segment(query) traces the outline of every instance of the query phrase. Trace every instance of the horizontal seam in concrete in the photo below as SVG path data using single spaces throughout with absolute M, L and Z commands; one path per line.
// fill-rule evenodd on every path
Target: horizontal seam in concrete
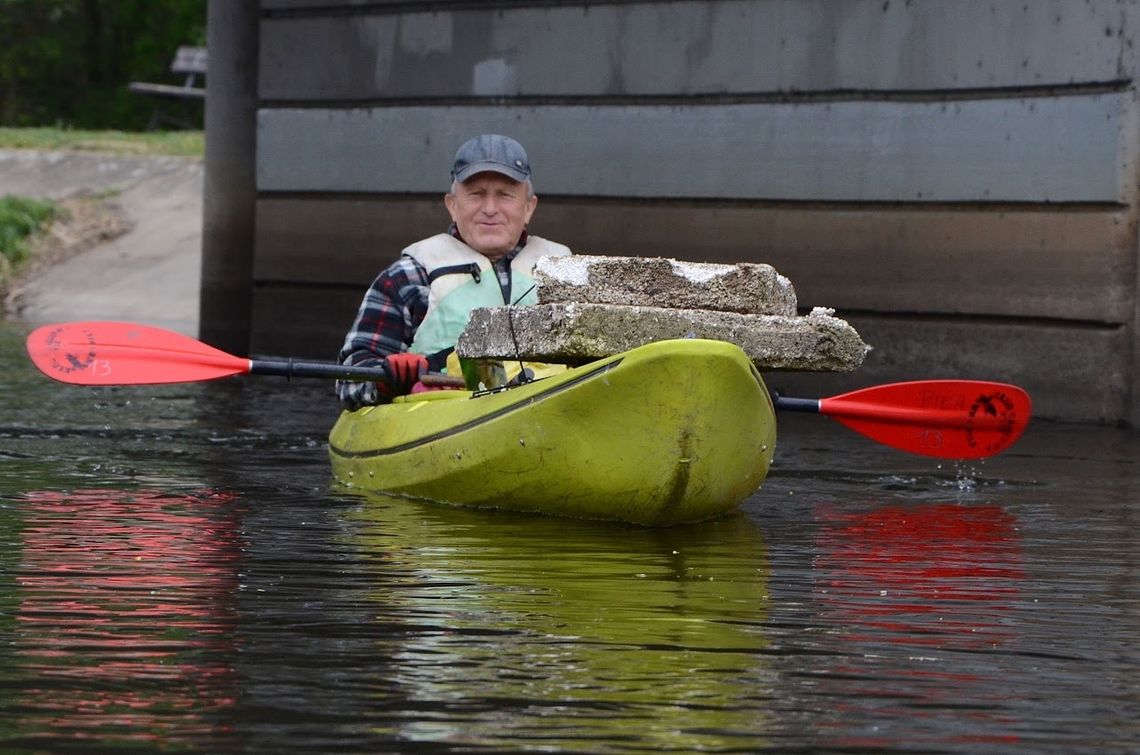
M 1006 327 L 1014 325 L 1072 330 L 1109 331 L 1121 331 L 1127 328 L 1126 323 L 1014 315 L 1006 316 L 989 314 L 983 315 L 967 313 L 935 313 L 900 310 L 883 311 L 842 309 L 837 311 L 835 315 L 846 319 L 861 318 L 885 321 L 902 320 L 909 322 L 922 322 L 952 324 L 968 324 L 989 325 Z M 807 314 L 811 308 L 804 308 L 800 314 Z
M 582 203 L 613 206 L 661 206 L 718 209 L 748 209 L 783 208 L 828 210 L 880 212 L 889 210 L 925 212 L 935 210 L 939 211 L 976 213 L 980 210 L 989 212 L 1088 213 L 1118 212 L 1130 208 L 1126 203 L 1078 201 L 1026 202 L 1007 201 L 928 201 L 754 199 L 693 197 L 623 197 L 542 193 L 539 185 L 537 193 L 546 205 Z M 382 201 L 439 201 L 447 189 L 442 180 L 440 190 L 434 193 L 415 192 L 283 191 L 261 190 L 258 194 L 258 200 Z
M 419 14 L 474 10 L 483 11 L 523 10 L 533 8 L 556 7 L 592 7 L 612 5 L 643 4 L 645 0 L 513 0 L 450 0 L 437 0 L 428 8 L 421 2 L 395 2 L 368 5 L 350 4 L 304 8 L 261 8 L 260 17 L 265 20 L 291 20 L 296 19 L 353 16 L 383 16 L 413 13 Z M 693 0 L 656 0 L 660 2 L 690 2 Z
M 339 282 L 328 282 L 305 280 L 270 278 L 258 278 L 253 281 L 253 288 L 258 289 L 292 289 L 300 291 L 319 289 L 324 290 L 351 290 L 363 294 L 368 281 L 362 281 L 353 283 Z
M 836 316 L 846 319 L 860 318 L 884 321 L 899 321 L 950 324 L 974 324 L 1007 327 L 1011 325 L 1108 332 L 1124 330 L 1127 326 L 1123 323 L 1088 320 L 1011 315 L 1007 316 L 990 314 L 923 312 L 903 310 L 880 311 L 872 310 L 836 309 Z M 273 278 L 260 278 L 253 281 L 254 288 L 259 290 L 328 291 L 340 291 L 361 294 L 365 284 L 361 282 L 334 282 L 304 281 Z M 797 314 L 807 316 L 814 307 L 802 307 Z
M 909 102 L 926 103 L 972 101 L 998 99 L 1050 99 L 1060 97 L 1117 93 L 1127 90 L 1132 81 L 1115 79 L 1080 83 L 982 88 L 892 90 L 846 88 L 806 91 L 723 92 L 668 94 L 604 94 L 546 95 L 530 94 L 479 96 L 401 97 L 390 98 L 264 99 L 259 101 L 259 109 L 356 109 L 418 107 L 458 107 L 619 106 L 637 105 L 671 107 L 678 106 L 766 104 L 826 104 L 840 102 Z

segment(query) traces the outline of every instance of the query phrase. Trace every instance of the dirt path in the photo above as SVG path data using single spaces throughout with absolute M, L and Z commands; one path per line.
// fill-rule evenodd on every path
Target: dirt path
M 27 150 L 0 150 L 0 193 L 57 199 L 69 210 L 70 218 L 55 225 L 36 263 L 14 285 L 5 304 L 9 316 L 33 323 L 94 319 L 138 321 L 197 336 L 202 212 L 202 161 L 194 158 L 122 156 L 82 152 L 50 152 Z

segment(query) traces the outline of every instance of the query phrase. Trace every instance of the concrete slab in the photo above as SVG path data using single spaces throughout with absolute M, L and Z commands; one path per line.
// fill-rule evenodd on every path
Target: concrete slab
M 539 287 L 538 295 L 540 303 L 564 303 L 573 302 L 735 312 L 745 314 L 795 316 L 797 304 L 795 292 L 790 281 L 769 265 L 756 263 L 722 264 L 691 262 L 662 258 L 574 255 L 539 259 L 535 269 L 535 279 Z
M 848 372 L 859 367 L 869 349 L 852 326 L 826 309 L 818 308 L 805 317 L 797 317 L 585 303 L 554 303 L 525 307 L 476 309 L 456 346 L 459 356 L 471 358 L 512 359 L 578 364 L 619 353 L 650 342 L 689 337 L 727 341 L 740 346 L 759 369 Z

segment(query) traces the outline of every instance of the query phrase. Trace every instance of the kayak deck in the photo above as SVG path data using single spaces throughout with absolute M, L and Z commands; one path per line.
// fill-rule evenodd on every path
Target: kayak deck
M 739 348 L 725 342 L 687 339 L 653 343 L 540 380 L 494 393 L 474 394 L 463 391 L 433 392 L 401 397 L 392 403 L 343 413 L 330 432 L 330 455 L 334 476 L 346 486 L 453 504 L 656 525 L 702 520 L 728 512 L 758 488 L 768 471 L 775 448 L 776 425 L 771 401 L 758 372 Z

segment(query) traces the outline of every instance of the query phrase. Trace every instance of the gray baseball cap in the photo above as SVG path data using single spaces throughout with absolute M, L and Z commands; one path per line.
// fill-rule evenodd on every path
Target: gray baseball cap
M 508 137 L 495 134 L 485 134 L 473 138 L 462 145 L 457 152 L 451 174 L 453 179 L 462 183 L 478 173 L 490 171 L 504 175 L 518 182 L 522 182 L 530 178 L 531 172 L 527 155 L 521 144 Z

